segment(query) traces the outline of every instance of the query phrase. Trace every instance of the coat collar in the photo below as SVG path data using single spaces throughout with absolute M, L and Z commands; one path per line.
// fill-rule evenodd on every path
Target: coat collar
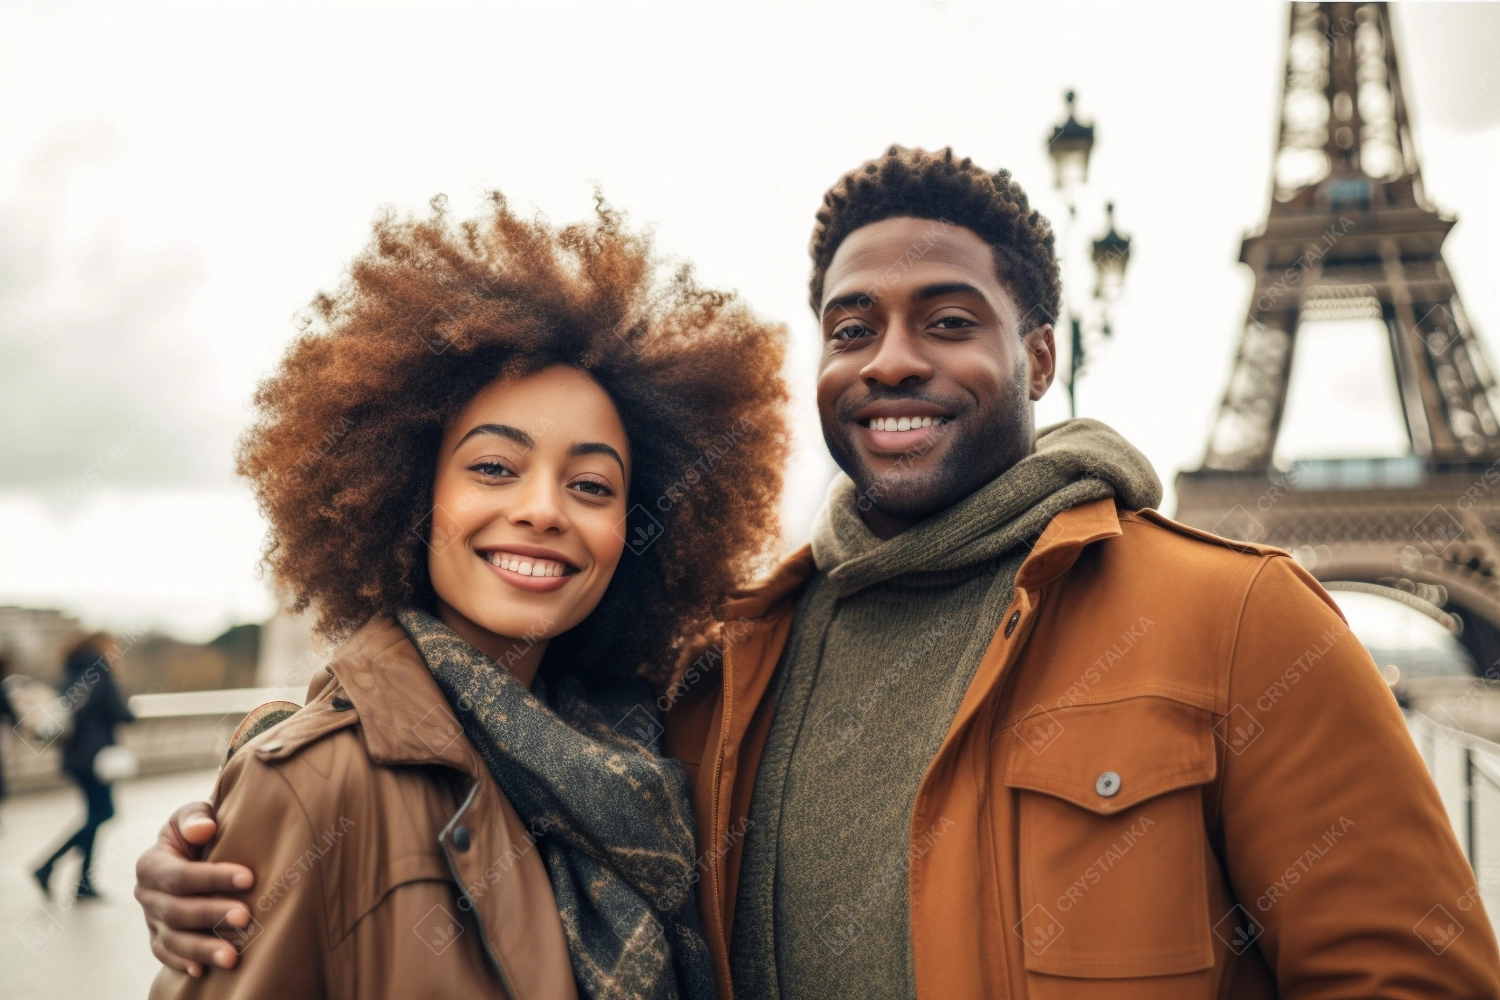
M 1033 545 L 1031 552 L 1018 571 L 1017 586 L 1027 588 L 1039 586 L 1066 571 L 1086 546 L 1094 542 L 1122 534 L 1114 499 L 1105 498 L 1065 510 L 1052 519 Z M 733 592 L 717 610 L 718 620 L 759 619 L 795 601 L 804 586 L 816 573 L 810 545 L 804 545 L 781 561 L 769 576 L 755 585 Z
M 406 633 L 393 618 L 381 614 L 364 625 L 341 646 L 326 669 L 332 678 L 303 710 L 277 728 L 273 742 L 259 746 L 260 756 L 272 759 L 288 756 L 304 745 L 333 730 L 358 722 L 370 760 L 380 764 L 443 764 L 477 775 L 483 773 L 482 762 L 464 737 L 462 728 L 422 657 Z

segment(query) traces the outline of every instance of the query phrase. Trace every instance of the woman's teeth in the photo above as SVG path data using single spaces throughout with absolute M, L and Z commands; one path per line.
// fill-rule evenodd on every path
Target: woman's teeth
M 566 575 L 569 566 L 561 562 L 516 556 L 501 552 L 493 552 L 488 555 L 488 561 L 496 566 L 524 576 L 539 577 L 556 577 Z
M 902 416 L 900 417 L 875 417 L 870 420 L 869 425 L 872 430 L 881 431 L 904 431 L 948 423 L 948 418 L 928 416 L 922 416 L 914 417 Z

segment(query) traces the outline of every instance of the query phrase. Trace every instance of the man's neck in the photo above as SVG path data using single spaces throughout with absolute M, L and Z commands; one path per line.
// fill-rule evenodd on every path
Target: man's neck
M 872 506 L 868 511 L 860 511 L 860 517 L 873 534 L 881 540 L 887 540 L 907 530 L 918 523 L 920 519 L 915 520 L 903 518 L 883 512 Z

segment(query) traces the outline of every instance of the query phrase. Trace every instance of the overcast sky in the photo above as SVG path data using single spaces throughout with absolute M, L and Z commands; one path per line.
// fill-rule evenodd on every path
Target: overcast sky
M 787 544 L 801 542 L 830 472 L 809 395 L 818 344 L 805 299 L 807 234 L 822 192 L 840 173 L 897 142 L 956 151 L 1013 172 L 1046 215 L 1062 220 L 1042 142 L 1061 114 L 1061 92 L 1074 86 L 1099 135 L 1077 232 L 1095 236 L 1108 197 L 1135 243 L 1113 338 L 1080 388 L 1081 412 L 1111 423 L 1149 454 L 1165 480 L 1200 462 L 1249 295 L 1251 276 L 1237 261 L 1239 242 L 1266 214 L 1287 19 L 1285 4 L 984 4 L 476 5 L 0 4 L 0 602 L 62 607 L 108 625 L 152 623 L 200 638 L 273 606 L 253 572 L 262 525 L 229 470 L 250 393 L 288 344 L 295 314 L 318 289 L 334 286 L 383 206 L 419 212 L 438 191 L 469 212 L 491 186 L 561 222 L 586 214 L 595 182 L 670 252 L 791 327 L 799 450 L 789 477 Z M 1474 323 L 1489 344 L 1500 334 L 1500 187 L 1500 5 L 1399 5 L 1394 15 L 1429 196 L 1459 219 L 1445 250 Z M 1346 332 L 1308 340 L 1289 420 L 1283 455 L 1399 451 L 1406 445 L 1377 383 L 1382 355 Z M 1066 415 L 1058 389 L 1038 409 L 1043 423 Z

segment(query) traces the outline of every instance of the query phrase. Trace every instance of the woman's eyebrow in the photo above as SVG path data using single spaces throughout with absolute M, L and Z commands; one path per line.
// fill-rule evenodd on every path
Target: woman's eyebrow
M 625 471 L 623 459 L 619 452 L 614 447 L 602 442 L 581 442 L 573 445 L 570 449 L 569 454 L 574 457 L 593 454 L 599 454 L 606 455 L 614 459 L 620 467 L 623 475 Z
M 491 423 L 476 426 L 466 433 L 455 445 L 455 450 L 470 438 L 483 434 L 492 434 L 507 438 L 528 449 L 534 448 L 535 440 L 528 434 L 518 428 L 508 425 Z

